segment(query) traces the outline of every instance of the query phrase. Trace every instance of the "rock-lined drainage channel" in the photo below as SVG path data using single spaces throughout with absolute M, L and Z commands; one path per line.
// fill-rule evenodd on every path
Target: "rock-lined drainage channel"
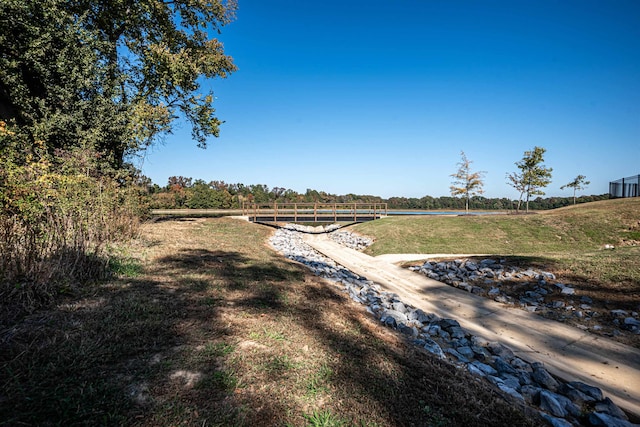
M 550 375 L 541 362 L 529 363 L 516 356 L 510 348 L 498 342 L 492 342 L 466 332 L 455 319 L 441 318 L 433 313 L 427 313 L 401 301 L 396 294 L 384 291 L 380 286 L 352 272 L 316 251 L 304 242 L 298 230 L 305 231 L 304 227 L 289 225 L 276 231 L 270 240 L 271 245 L 285 256 L 306 266 L 315 274 L 335 283 L 356 302 L 365 305 L 368 312 L 385 325 L 408 337 L 414 344 L 423 348 L 436 356 L 491 382 L 503 392 L 539 411 L 543 418 L 553 427 L 576 426 L 638 426 L 628 421 L 627 415 L 596 387 L 578 381 L 564 382 Z M 341 244 L 352 248 L 361 249 L 371 243 L 364 238 L 342 231 L 330 233 L 331 238 Z
M 630 311 L 619 309 L 599 310 L 591 306 L 592 301 L 589 296 L 576 296 L 576 289 L 569 284 L 559 283 L 553 273 L 531 269 L 524 269 L 507 265 L 505 259 L 484 259 L 479 262 L 463 258 L 452 261 L 426 261 L 422 265 L 409 267 L 413 271 L 419 272 L 427 277 L 467 291 L 474 294 L 487 297 L 497 302 L 520 308 L 529 312 L 542 312 L 548 318 L 563 322 L 573 319 L 580 322 L 576 327 L 583 330 L 591 330 L 595 332 L 603 332 L 609 336 L 616 336 L 625 331 L 640 335 L 640 314 L 636 311 Z M 519 288 L 521 296 L 517 297 L 509 296 L 513 292 L 504 290 L 510 287 Z

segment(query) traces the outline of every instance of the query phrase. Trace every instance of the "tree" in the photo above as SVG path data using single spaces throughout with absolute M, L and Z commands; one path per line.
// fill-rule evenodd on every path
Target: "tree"
M 529 201 L 531 195 L 544 195 L 542 188 L 546 187 L 551 181 L 552 168 L 548 168 L 543 165 L 546 149 L 536 146 L 533 150 L 524 152 L 524 158 L 514 164 L 520 169 L 520 173 L 514 172 L 508 176 L 509 184 L 521 192 L 520 200 L 522 199 L 522 195 L 526 193 L 526 211 L 529 212 Z M 520 201 L 518 204 L 518 212 L 520 207 Z
M 221 121 L 215 116 L 213 92 L 201 93 L 202 78 L 224 77 L 235 70 L 232 59 L 224 54 L 223 45 L 210 35 L 232 20 L 236 6 L 234 0 L 1 0 L 0 5 L 0 119 L 21 128 L 32 144 L 42 140 L 50 151 L 74 147 L 95 148 L 113 166 L 121 168 L 126 157 L 146 148 L 164 134 L 170 133 L 177 119 L 184 118 L 191 124 L 193 138 L 205 148 L 207 137 L 218 136 Z
M 560 187 L 561 190 L 564 190 L 566 188 L 573 188 L 573 204 L 576 205 L 576 190 L 584 190 L 590 183 L 590 181 L 586 181 L 586 176 L 582 175 L 578 175 L 573 181 Z
M 519 193 L 519 197 L 516 212 L 519 212 L 521 205 L 523 196 L 526 191 L 526 186 L 522 178 L 522 175 L 515 172 L 510 173 L 512 174 L 507 174 L 507 183 L 516 189 Z
M 0 145 L 3 156 L 12 155 L 16 161 L 26 162 L 26 158 L 45 153 L 53 154 L 54 150 L 77 148 L 86 149 L 97 145 L 100 140 L 110 138 L 109 128 L 118 122 L 115 110 L 111 109 L 98 89 L 103 84 L 104 67 L 97 52 L 101 49 L 98 35 L 84 27 L 81 16 L 75 16 L 67 10 L 68 3 L 64 0 L 1 0 L 0 5 L 0 121 L 6 122 L 14 136 L 13 141 L 7 137 Z
M 450 188 L 451 194 L 453 197 L 462 195 L 465 199 L 465 212 L 468 213 L 469 207 L 469 202 L 472 196 L 483 194 L 484 192 L 482 188 L 484 184 L 483 179 L 485 172 L 480 171 L 476 172 L 471 172 L 471 162 L 465 155 L 464 151 L 461 151 L 461 161 L 457 164 L 458 168 L 457 173 L 450 175 L 454 179 Z

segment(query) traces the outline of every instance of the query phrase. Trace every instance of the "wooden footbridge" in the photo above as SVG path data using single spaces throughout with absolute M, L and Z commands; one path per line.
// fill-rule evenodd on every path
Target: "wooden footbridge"
M 271 204 L 243 204 L 243 213 L 251 222 L 270 223 L 334 223 L 343 222 L 356 223 L 369 221 L 382 218 L 387 216 L 387 203 L 275 203 Z

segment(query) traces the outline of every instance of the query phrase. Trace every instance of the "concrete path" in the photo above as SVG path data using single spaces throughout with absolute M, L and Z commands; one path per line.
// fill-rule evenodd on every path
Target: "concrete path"
M 517 356 L 526 360 L 542 362 L 548 371 L 566 381 L 581 381 L 598 387 L 619 406 L 636 418 L 640 418 L 640 350 L 616 342 L 540 316 L 501 304 L 483 297 L 477 296 L 391 264 L 383 257 L 373 257 L 340 245 L 329 238 L 326 234 L 318 235 L 305 235 L 306 243 L 348 269 L 381 285 L 385 290 L 396 293 L 403 301 L 427 312 L 432 312 L 443 318 L 452 318 L 458 320 L 463 328 L 471 333 L 492 341 L 499 341 L 510 347 Z

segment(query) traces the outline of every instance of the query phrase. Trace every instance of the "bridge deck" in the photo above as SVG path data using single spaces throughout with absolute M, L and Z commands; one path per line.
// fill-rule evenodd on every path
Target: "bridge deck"
M 243 215 L 253 222 L 274 223 L 292 222 L 305 223 L 350 222 L 366 222 L 387 216 L 387 205 L 383 203 L 281 203 L 277 204 L 261 205 L 256 204 L 243 206 Z

